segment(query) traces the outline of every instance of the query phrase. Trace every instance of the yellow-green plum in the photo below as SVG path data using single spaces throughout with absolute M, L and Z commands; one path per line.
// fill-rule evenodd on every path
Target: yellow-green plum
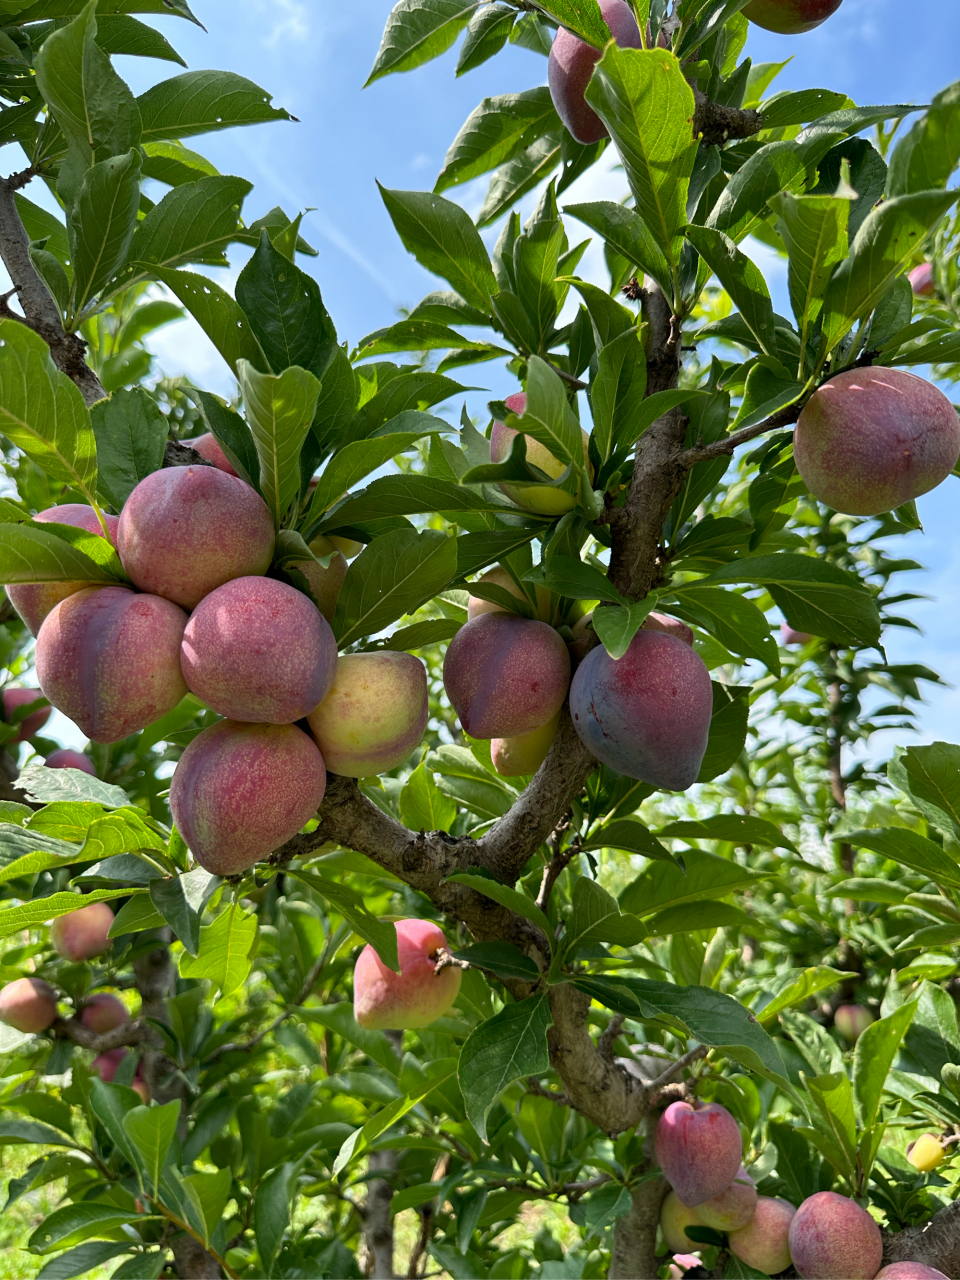
M 54 948 L 61 957 L 75 963 L 91 959 L 104 953 L 112 947 L 112 940 L 107 936 L 114 921 L 113 914 L 107 902 L 95 902 L 54 919 L 50 926 L 50 940 Z
M 960 419 L 949 399 L 934 384 L 901 369 L 875 367 L 846 370 L 819 387 L 803 408 L 794 433 L 794 456 L 800 475 L 813 496 L 836 511 L 869 517 L 895 509 L 938 486 L 952 471 L 960 455 Z
M 855 1043 L 863 1032 L 871 1025 L 874 1020 L 872 1013 L 862 1005 L 840 1005 L 834 1013 L 834 1025 L 841 1036 L 851 1044 Z
M 563 514 L 576 506 L 576 496 L 561 489 L 547 487 L 543 484 L 525 484 L 521 482 L 503 482 L 499 486 L 505 495 L 523 509 L 536 514 L 553 516 Z M 555 457 L 544 445 L 529 435 L 525 436 L 527 461 L 554 480 L 566 470 L 566 464 Z M 494 421 L 490 439 L 491 462 L 498 463 L 505 461 L 509 456 L 518 431 L 499 421 Z M 526 407 L 526 393 L 516 393 L 505 400 L 506 407 L 519 417 L 523 417 Z M 588 449 L 589 436 L 582 430 L 584 460 L 589 469 Z
M 758 1201 L 758 1197 L 754 1182 L 742 1166 L 730 1186 L 716 1196 L 695 1207 L 704 1225 L 720 1232 L 729 1232 L 742 1228 L 753 1219 Z
M 540 728 L 518 736 L 497 738 L 491 741 L 491 758 L 497 773 L 505 777 L 513 777 L 535 774 L 548 755 L 559 727 L 560 715 L 559 711 L 552 720 Z
M 230 462 L 216 438 L 211 432 L 199 436 L 181 441 L 183 445 L 196 451 L 203 458 L 215 467 L 229 475 L 239 478 L 238 474 Z
M 554 105 L 561 119 L 575 139 L 582 143 L 594 143 L 607 136 L 607 130 L 594 110 L 586 103 L 584 94 L 602 52 L 561 27 L 553 41 L 548 61 L 548 81 Z M 600 12 L 613 38 L 619 47 L 642 48 L 640 31 L 633 10 L 626 0 L 600 0 Z
M 270 565 L 274 547 L 274 528 L 268 507 L 248 484 L 211 466 L 165 468 L 149 474 L 132 491 L 120 515 L 117 538 L 119 555 L 127 573 L 139 589 L 165 598 L 187 609 L 193 609 L 205 595 L 235 577 L 265 574 Z
M 257 576 L 236 578 L 206 595 L 187 621 L 181 649 L 181 667 L 188 689 L 219 714 L 231 720 L 287 725 L 308 715 L 329 692 L 337 667 L 337 646 L 329 624 L 306 594 L 276 580 Z
M 389 652 L 349 654 L 340 657 L 333 685 L 326 697 L 306 719 L 330 772 L 349 777 L 371 777 L 391 770 L 404 762 L 421 741 L 429 714 L 426 669 L 421 660 L 409 653 Z
M 553 628 L 544 623 L 505 613 L 486 613 L 466 623 L 450 641 L 442 668 L 445 689 L 466 733 L 481 739 L 513 737 L 544 727 L 557 715 L 564 701 L 570 680 L 570 656 L 564 641 Z
M 40 689 L 8 688 L 3 690 L 3 700 L 5 717 L 10 722 L 15 712 L 34 703 L 45 696 Z M 47 706 L 30 713 L 19 722 L 17 735 L 10 740 L 11 745 L 29 740 L 37 734 L 49 718 L 52 708 Z
M 25 976 L 6 985 L 0 991 L 0 1021 L 25 1034 L 37 1034 L 48 1029 L 57 1018 L 57 997 L 54 988 L 42 979 Z
M 620 773 L 666 790 L 683 791 L 696 781 L 706 749 L 713 708 L 712 683 L 704 662 L 688 643 L 666 632 L 641 629 L 636 633 L 622 659 L 613 659 L 601 645 L 592 649 L 576 669 L 570 689 L 570 710 L 577 733 L 592 755 Z
M 791 1259 L 798 1274 L 806 1280 L 873 1280 L 882 1263 L 882 1240 L 879 1227 L 870 1214 L 852 1199 L 834 1192 L 817 1192 L 802 1202 L 792 1220 L 789 1229 L 789 1246 Z
M 925 1134 L 907 1147 L 907 1158 L 910 1163 L 921 1172 L 931 1172 L 944 1162 L 946 1152 L 941 1142 L 935 1135 Z
M 658 1121 L 655 1137 L 655 1152 L 662 1171 L 681 1201 L 687 1206 L 697 1207 L 726 1190 L 736 1178 L 742 1159 L 742 1138 L 736 1121 L 729 1111 L 718 1103 L 707 1104 L 698 1100 L 693 1103 L 677 1101 L 668 1106 Z
M 96 769 L 89 757 L 83 753 L 70 748 L 60 748 L 51 753 L 44 762 L 47 767 L 57 769 L 76 769 L 96 777 Z
M 756 25 L 779 34 L 800 34 L 813 30 L 838 10 L 842 0 L 750 0 L 742 9 L 743 14 Z
M 884 1266 L 877 1274 L 874 1280 L 950 1280 L 942 1271 L 925 1264 L 913 1261 L 905 1261 Z
M 749 1223 L 729 1234 L 728 1243 L 730 1251 L 750 1267 L 767 1275 L 775 1275 L 791 1266 L 789 1239 L 790 1225 L 796 1213 L 795 1207 L 784 1199 L 759 1196 L 753 1218 Z
M 8 585 L 5 589 L 12 605 L 33 635 L 37 636 L 44 619 L 57 603 L 78 591 L 90 587 L 91 583 L 83 581 L 58 581 L 52 582 Z M 83 504 L 61 504 L 38 513 L 33 518 L 34 522 L 66 524 L 103 537 L 103 530 L 94 507 Z M 116 545 L 116 534 L 119 518 L 105 513 L 104 517 L 112 542 Z
M 398 974 L 382 963 L 372 946 L 367 945 L 360 954 L 354 970 L 354 1014 L 358 1024 L 368 1029 L 395 1030 L 426 1027 L 446 1013 L 456 1000 L 461 984 L 461 970 L 455 965 L 436 971 L 438 951 L 447 946 L 444 932 L 432 922 L 417 919 L 406 919 L 395 922 L 400 970 Z
M 482 574 L 477 584 L 488 584 L 502 589 L 517 599 L 529 600 L 507 571 L 499 566 Z M 488 612 L 509 612 L 498 604 L 471 593 L 468 598 L 467 611 L 469 621 Z M 547 622 L 551 621 L 554 603 L 554 598 L 551 592 L 540 586 L 535 588 L 538 616 L 543 621 Z
M 670 1190 L 662 1202 L 660 1217 L 660 1227 L 665 1241 L 669 1249 L 676 1253 L 698 1247 L 698 1243 L 686 1234 L 686 1227 L 691 1226 L 701 1226 L 705 1225 L 700 1217 L 697 1209 L 683 1203 L 674 1190 Z
M 324 760 L 311 738 L 295 725 L 255 724 L 224 720 L 204 730 L 189 744 L 178 762 L 171 786 L 169 803 L 176 826 L 199 864 L 215 875 L 239 874 L 267 856 L 295 834 L 315 814 L 323 798 L 326 784 Z
M 315 602 L 326 619 L 332 622 L 335 613 L 337 601 L 347 573 L 347 559 L 331 538 L 319 535 L 310 542 L 309 548 L 317 559 L 292 562 L 290 567 L 300 571 L 306 580 Z M 329 563 L 325 565 L 317 561 L 329 559 Z
M 180 666 L 180 649 L 188 615 L 168 599 L 110 586 L 81 591 L 56 605 L 44 622 L 36 646 L 36 669 L 41 687 L 51 703 L 76 723 L 92 742 L 115 743 L 140 730 L 175 708 L 188 691 Z
M 80 1020 L 84 1026 L 98 1034 L 103 1034 L 121 1025 L 130 1020 L 130 1013 L 119 998 L 109 993 L 99 992 L 87 998 L 80 1013 Z
M 927 261 L 909 271 L 908 278 L 913 294 L 918 297 L 930 297 L 936 294 L 936 280 L 933 265 Z
M 330 534 L 329 539 L 342 553 L 348 561 L 356 557 L 363 549 L 365 544 L 357 540 L 340 535 Z

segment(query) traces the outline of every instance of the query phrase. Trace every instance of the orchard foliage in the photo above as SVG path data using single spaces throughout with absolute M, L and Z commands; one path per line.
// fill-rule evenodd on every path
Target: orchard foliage
M 957 190 L 948 187 L 960 157 L 960 84 L 922 105 L 856 105 L 840 90 L 774 91 L 779 64 L 752 64 L 748 22 L 797 33 L 827 18 L 840 0 L 399 1 L 368 80 L 412 70 L 460 43 L 456 75 L 474 72 L 511 42 L 550 59 L 516 92 L 483 99 L 454 137 L 432 192 L 379 191 L 400 241 L 439 282 L 409 313 L 351 346 L 326 310 L 297 212 L 260 209 L 249 181 L 218 173 L 193 142 L 211 131 L 291 118 L 262 88 L 228 71 L 177 71 L 136 98 L 111 64 L 114 53 L 182 63 L 173 45 L 137 13 L 194 18 L 185 0 L 0 0 L 1 255 L 14 287 L 0 302 L 0 421 L 8 486 L 0 504 L 4 783 L 0 812 L 0 1140 L 18 1159 L 5 1210 L 44 1190 L 56 1204 L 24 1242 L 52 1280 L 111 1266 L 118 1277 L 271 1276 L 654 1277 L 700 1264 L 712 1275 L 872 1276 L 910 1261 L 960 1276 L 960 746 L 902 748 L 878 768 L 863 749 L 877 728 L 913 729 L 927 667 L 888 661 L 884 639 L 909 621 L 911 560 L 890 540 L 921 528 L 915 500 L 956 469 L 960 428 L 942 391 L 960 372 Z M 152 374 L 148 334 L 189 313 L 237 377 L 234 399 Z M 609 151 L 623 165 L 624 201 L 567 202 L 564 193 Z M 518 390 L 474 422 L 462 400 L 493 360 L 506 365 Z M 790 316 L 780 315 L 749 246 L 758 240 L 786 259 Z M 52 702 L 92 738 L 79 757 L 42 734 Z M 246 248 L 233 297 L 204 276 Z M 603 244 L 608 282 L 577 274 L 591 238 Z M 490 179 L 476 223 L 453 196 L 479 177 Z

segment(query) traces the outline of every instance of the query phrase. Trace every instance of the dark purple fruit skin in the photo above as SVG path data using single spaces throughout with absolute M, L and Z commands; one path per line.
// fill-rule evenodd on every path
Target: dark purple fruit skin
M 803 408 L 794 434 L 794 455 L 799 472 L 812 495 L 840 513 L 870 516 L 890 511 L 936 487 L 950 474 L 960 455 L 960 419 L 948 398 L 930 382 L 900 369 L 874 367 L 844 371 L 820 387 Z
M 809 32 L 825 21 L 839 9 L 842 0 L 749 0 L 741 12 L 751 21 L 764 29 L 780 34 L 799 34 Z
M 586 144 L 596 142 L 609 135 L 606 128 L 594 110 L 586 104 L 584 95 L 595 66 L 601 56 L 600 51 L 561 28 L 554 40 L 548 60 L 548 81 L 553 102 L 563 123 L 578 142 Z M 599 0 L 601 13 L 618 47 L 642 48 L 642 40 L 633 10 L 625 0 Z
M 595 647 L 578 667 L 571 686 L 570 709 L 576 731 L 587 748 L 599 760 L 620 773 L 665 790 L 683 791 L 697 779 L 707 746 L 713 703 L 711 678 L 702 659 L 687 643 L 673 635 L 641 628 L 623 657 L 615 661 L 602 646 Z

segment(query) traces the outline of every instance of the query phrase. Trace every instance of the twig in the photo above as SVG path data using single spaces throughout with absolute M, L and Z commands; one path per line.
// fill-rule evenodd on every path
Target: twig
M 705 1057 L 709 1051 L 708 1046 L 700 1045 L 672 1063 L 657 1077 L 647 1086 L 648 1092 L 652 1094 L 671 1082 L 679 1073 L 694 1062 Z
M 565 848 L 561 848 L 560 842 L 563 832 L 569 828 L 571 816 L 569 812 L 555 829 L 548 841 L 554 847 L 550 862 L 545 866 L 537 903 L 542 911 L 546 911 L 554 885 L 563 871 L 580 851 L 579 840 L 574 840 Z
M 571 1105 L 569 1100 L 564 1093 L 557 1093 L 547 1089 L 542 1086 L 539 1080 L 534 1077 L 529 1077 L 526 1082 L 529 1092 L 562 1106 L 567 1106 Z
M 737 447 L 765 433 L 797 422 L 803 405 L 796 403 L 776 413 L 759 423 L 731 434 L 713 442 L 693 446 L 682 453 L 679 460 L 681 466 L 688 470 L 698 463 L 728 454 L 732 454 Z
M 607 1027 L 598 1039 L 598 1050 L 602 1058 L 609 1062 L 614 1061 L 614 1046 L 622 1030 L 625 1020 L 625 1015 L 617 1014 L 611 1020 Z
M 589 385 L 579 379 L 575 376 L 565 371 L 553 362 L 547 359 L 546 362 L 555 373 L 576 390 L 587 390 Z
M 147 1032 L 143 1024 L 139 1019 L 125 1022 L 107 1032 L 97 1033 L 88 1028 L 77 1018 L 57 1018 L 50 1028 L 52 1034 L 57 1038 L 69 1040 L 83 1048 L 97 1053 L 101 1053 L 125 1046 L 134 1046 L 144 1043 L 148 1038 Z

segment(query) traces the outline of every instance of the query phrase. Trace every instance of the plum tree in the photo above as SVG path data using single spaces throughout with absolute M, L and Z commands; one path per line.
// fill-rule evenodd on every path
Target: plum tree
M 576 495 L 560 488 L 549 487 L 543 484 L 504 481 L 499 484 L 505 495 L 522 508 L 536 514 L 556 516 L 572 510 L 577 504 Z M 525 435 L 527 462 L 536 467 L 551 479 L 558 479 L 567 468 L 546 446 L 529 435 Z M 504 462 L 510 455 L 514 440 L 520 432 L 495 419 L 490 434 L 490 456 L 493 463 Z M 521 419 L 526 410 L 527 394 L 522 392 L 507 397 L 504 404 Z M 589 438 L 586 432 L 582 432 L 585 465 L 589 468 Z M 614 0 L 615 3 L 626 5 L 624 0 Z
M 856 1042 L 860 1036 L 874 1020 L 873 1016 L 869 1010 L 860 1005 L 840 1005 L 834 1013 L 834 1025 L 843 1038 L 851 1044 Z
M 785 1199 L 759 1196 L 751 1222 L 729 1233 L 728 1240 L 730 1251 L 749 1266 L 767 1275 L 775 1275 L 787 1269 L 791 1264 L 789 1238 L 790 1226 L 796 1212 L 796 1208 Z
M 6 984 L 0 991 L 0 1021 L 25 1034 L 38 1034 L 48 1029 L 58 1017 L 56 990 L 44 980 L 32 977 L 23 977 Z
M 239 576 L 265 574 L 270 565 L 275 542 L 273 522 L 264 500 L 246 483 L 213 467 L 172 467 L 150 473 L 133 489 L 120 514 L 117 537 L 118 551 L 125 570 L 139 590 L 163 597 L 187 609 L 193 609 L 210 591 Z
M 41 687 L 51 703 L 76 723 L 93 742 L 114 743 L 142 729 L 177 706 L 188 690 L 180 667 L 180 649 L 188 615 L 169 600 L 118 586 L 82 590 L 56 605 L 43 623 L 36 650 L 36 668 Z
M 504 777 L 514 777 L 535 773 L 548 754 L 559 728 L 560 712 L 552 720 L 540 728 L 518 736 L 496 738 L 491 741 L 491 758 L 497 773 Z
M 665 1242 L 670 1249 L 676 1253 L 697 1247 L 697 1242 L 685 1232 L 688 1226 L 701 1226 L 705 1225 L 699 1214 L 698 1209 L 684 1204 L 675 1191 L 671 1189 L 663 1200 L 660 1212 L 660 1228 Z
M 206 433 L 184 441 L 185 445 L 199 453 L 202 458 L 213 464 L 213 466 L 229 475 L 239 478 L 235 469 L 230 462 L 216 438 L 212 433 Z
M 719 1103 L 687 1102 L 678 1101 L 670 1104 L 658 1120 L 655 1137 L 656 1157 L 665 1176 L 681 1201 L 689 1207 L 697 1207 L 728 1189 L 737 1177 L 742 1158 L 742 1137 L 736 1121 L 729 1111 Z
M 570 655 L 560 635 L 547 624 L 506 613 L 487 613 L 468 622 L 457 633 L 446 650 L 443 667 L 444 688 L 466 732 L 477 738 L 507 738 L 529 733 L 549 723 L 558 714 L 568 691 L 570 676 Z
M 806 1280 L 873 1280 L 881 1265 L 883 1249 L 879 1228 L 873 1218 L 852 1199 L 831 1191 L 816 1192 L 802 1202 L 792 1219 L 789 1230 L 790 1256 L 798 1274 Z
M 927 1133 L 908 1145 L 906 1154 L 909 1162 L 921 1172 L 928 1173 L 940 1166 L 946 1158 L 946 1152 L 940 1140 L 934 1135 Z
M 924 262 L 911 270 L 907 276 L 915 296 L 924 298 L 935 296 L 937 287 L 933 265 L 929 262 Z
M 374 948 L 368 944 L 361 952 L 354 969 L 354 1015 L 360 1026 L 373 1030 L 400 1030 L 426 1027 L 448 1012 L 456 1000 L 461 987 L 461 970 L 454 965 L 437 970 L 439 952 L 448 946 L 443 931 L 429 920 L 405 919 L 395 922 L 400 972 L 396 972 L 383 963 Z
M 248 576 L 235 578 L 204 597 L 192 613 L 184 631 L 180 659 L 187 688 L 219 714 L 233 720 L 287 724 L 303 718 L 316 708 L 331 689 L 337 666 L 337 646 L 328 622 L 304 593 L 271 578 Z
M 114 922 L 114 915 L 106 902 L 93 902 L 67 915 L 58 916 L 50 925 L 50 941 L 56 952 L 65 959 L 75 963 L 95 958 L 110 949 L 113 944 L 108 934 Z
M 88 997 L 84 1002 L 80 1015 L 80 1019 L 84 1026 L 95 1032 L 102 1034 L 122 1025 L 130 1019 L 129 1011 L 119 998 L 109 993 L 101 992 Z
M 326 771 L 323 758 L 311 738 L 295 725 L 255 724 L 224 720 L 204 730 L 190 743 L 177 764 L 170 791 L 170 808 L 177 826 L 198 863 L 215 875 L 235 875 L 253 865 L 299 831 L 316 812 L 326 791 Z
M 553 102 L 562 121 L 576 140 L 584 144 L 594 143 L 607 136 L 607 130 L 594 110 L 586 103 L 584 94 L 601 52 L 561 26 L 555 37 L 548 58 L 548 81 Z M 621 47 L 638 48 L 642 46 L 641 35 L 634 12 L 626 0 L 599 0 L 600 12 L 614 40 Z
M 713 705 L 711 680 L 701 657 L 685 642 L 670 634 L 642 629 L 637 632 L 622 659 L 613 659 L 603 647 L 594 648 L 577 668 L 570 689 L 570 709 L 576 731 L 590 752 L 598 759 L 623 774 L 669 790 L 685 790 L 696 780 L 706 749 Z
M 749 0 L 742 10 L 744 15 L 757 25 L 775 33 L 792 35 L 811 31 L 835 13 L 840 7 L 842 0 Z
M 732 1232 L 745 1226 L 753 1219 L 758 1201 L 758 1197 L 753 1179 L 748 1174 L 742 1166 L 732 1183 L 722 1192 L 695 1207 L 703 1224 L 721 1232 Z
M 333 684 L 324 700 L 306 718 L 329 771 L 348 777 L 371 777 L 394 768 L 406 761 L 423 737 L 429 713 L 427 679 L 424 663 L 408 653 L 389 652 L 346 654 L 339 659 Z
M 810 492 L 829 507 L 849 514 L 870 516 L 890 511 L 936 487 L 950 474 L 960 456 L 960 419 L 948 398 L 931 383 L 901 369 L 870 368 L 847 370 L 821 385 L 802 409 L 794 435 L 794 453 L 797 467 Z
M 76 769 L 96 777 L 96 769 L 90 758 L 82 752 L 67 748 L 61 748 L 51 752 L 44 762 L 47 767 L 57 769 Z
M 3 701 L 5 718 L 9 721 L 15 712 L 40 700 L 45 696 L 41 690 L 9 687 L 3 690 Z M 18 733 L 10 740 L 11 745 L 29 740 L 37 734 L 49 718 L 52 708 L 48 705 L 30 713 L 20 721 Z

